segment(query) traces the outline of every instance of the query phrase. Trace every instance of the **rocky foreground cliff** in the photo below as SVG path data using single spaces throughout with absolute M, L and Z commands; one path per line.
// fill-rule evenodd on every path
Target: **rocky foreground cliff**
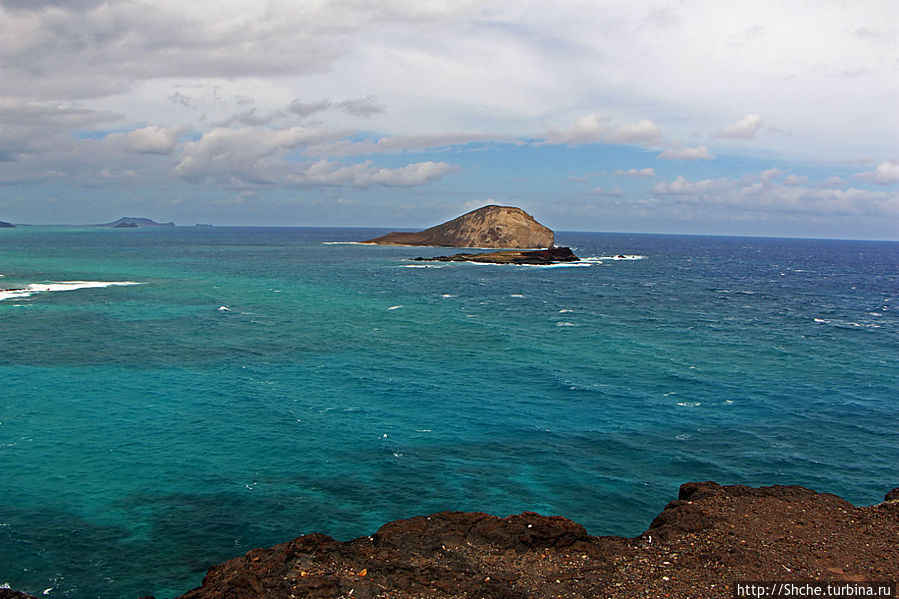
M 581 525 L 564 518 L 527 513 L 501 518 L 480 513 L 449 512 L 391 522 L 371 536 L 340 543 L 322 534 L 311 534 L 268 549 L 257 549 L 210 569 L 201 587 L 183 595 L 181 599 L 270 598 L 446 598 L 473 597 L 494 599 L 632 597 L 713 598 L 732 597 L 734 581 L 899 581 L 899 488 L 891 492 L 883 504 L 859 508 L 836 496 L 791 485 L 755 488 L 704 483 L 683 484 L 677 500 L 669 503 L 644 534 L 635 538 L 589 536 Z
M 490 205 L 475 210 L 452 220 L 419 232 L 395 232 L 364 242 L 373 244 L 398 245 L 463 247 L 500 249 L 523 248 L 550 248 L 554 244 L 554 232 L 538 222 L 521 208 Z
M 795 486 L 745 487 L 703 482 L 682 484 L 677 501 L 670 502 L 642 535 L 634 538 L 589 536 L 581 525 L 564 518 L 543 516 L 529 512 L 502 518 L 480 513 L 446 512 L 387 523 L 372 536 L 341 542 L 321 534 L 309 534 L 271 548 L 257 549 L 209 569 L 202 586 L 183 595 L 180 599 L 286 599 L 301 598 L 424 599 L 477 598 L 492 599 L 561 598 L 572 599 L 663 597 L 704 599 L 734 597 L 734 582 L 783 581 L 832 581 L 836 586 L 866 581 L 895 583 L 899 578 L 899 487 L 888 493 L 883 503 L 859 508 L 836 496 Z M 14 591 L 0 589 L 0 599 L 29 598 Z

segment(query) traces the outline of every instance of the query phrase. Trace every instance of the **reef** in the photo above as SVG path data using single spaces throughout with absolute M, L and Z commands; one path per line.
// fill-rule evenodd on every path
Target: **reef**
M 542 250 L 507 250 L 494 252 L 472 253 L 462 253 L 453 255 L 428 258 L 419 257 L 412 259 L 416 261 L 437 261 L 446 262 L 455 261 L 499 264 L 544 265 L 565 262 L 576 262 L 580 259 L 567 247 L 555 247 Z

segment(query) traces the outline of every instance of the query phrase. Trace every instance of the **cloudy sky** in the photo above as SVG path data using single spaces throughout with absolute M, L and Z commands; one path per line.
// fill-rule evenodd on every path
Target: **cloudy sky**
M 0 220 L 33 224 L 106 222 L 125 215 L 185 223 L 426 227 L 487 203 L 519 205 L 557 230 L 619 231 L 899 239 L 899 5 L 893 0 L 580 1 L 464 0 L 0 0 Z

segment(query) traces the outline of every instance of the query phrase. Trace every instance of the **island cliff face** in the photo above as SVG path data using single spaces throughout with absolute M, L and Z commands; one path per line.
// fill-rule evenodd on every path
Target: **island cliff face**
M 363 243 L 394 245 L 437 246 L 483 248 L 507 249 L 518 248 L 549 248 L 553 246 L 554 236 L 552 230 L 540 224 L 530 215 L 520 208 L 491 205 L 475 210 L 450 221 L 419 232 L 393 232 L 381 237 L 369 240 Z
M 899 568 L 899 490 L 893 490 L 882 504 L 859 508 L 836 496 L 795 486 L 751 487 L 704 482 L 682 484 L 678 499 L 669 503 L 645 533 L 635 538 L 589 536 L 580 524 L 560 517 L 548 517 L 529 512 L 502 518 L 480 513 L 446 512 L 387 523 L 372 536 L 341 542 L 321 534 L 310 534 L 268 549 L 258 549 L 209 569 L 202 586 L 183 595 L 181 599 L 343 598 L 446 599 L 464 597 L 501 599 L 564 598 L 571 599 L 658 597 L 709 599 L 734 596 L 733 583 L 753 581 L 898 581 Z

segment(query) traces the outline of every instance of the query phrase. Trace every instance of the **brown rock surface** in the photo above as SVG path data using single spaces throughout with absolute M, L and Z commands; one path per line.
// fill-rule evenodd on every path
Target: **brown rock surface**
M 582 526 L 564 518 L 541 516 L 532 512 L 501 518 L 479 513 L 446 512 L 387 523 L 375 535 L 340 543 L 322 534 L 311 534 L 268 549 L 257 549 L 210 569 L 201 586 L 183 595 L 182 599 L 337 597 L 370 598 L 475 598 L 518 599 L 531 598 L 660 597 L 731 598 L 734 581 L 791 580 L 876 581 L 899 580 L 899 503 L 891 501 L 868 507 L 855 507 L 841 498 L 794 486 L 752 488 L 704 482 L 683 484 L 678 500 L 669 503 L 644 534 L 636 538 L 589 536 Z
M 550 229 L 540 224 L 527 213 L 519 208 L 490 205 L 475 210 L 452 220 L 419 232 L 395 232 L 364 242 L 373 244 L 488 248 L 551 248 L 554 242 L 554 234 Z
M 537 265 L 545 265 L 563 262 L 576 262 L 580 260 L 568 247 L 555 247 L 539 250 L 507 250 L 494 252 L 476 253 L 462 253 L 449 256 L 443 256 L 430 258 L 414 257 L 414 261 L 436 261 L 449 262 L 454 261 L 502 264 Z

